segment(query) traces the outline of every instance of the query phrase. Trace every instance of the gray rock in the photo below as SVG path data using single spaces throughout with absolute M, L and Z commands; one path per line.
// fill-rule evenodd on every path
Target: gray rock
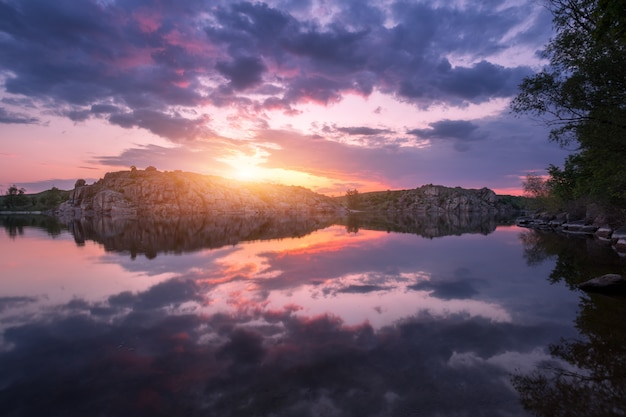
M 620 239 L 626 239 L 626 227 L 620 227 L 613 231 L 611 237 L 614 242 L 616 242 Z
M 301 187 L 287 186 L 272 184 L 257 184 L 233 181 L 218 177 L 182 172 L 161 172 L 153 169 L 142 171 L 136 170 L 107 173 L 104 178 L 92 185 L 77 187 L 71 191 L 69 200 L 60 206 L 56 214 L 60 217 L 79 217 L 89 215 L 169 217 L 214 214 L 245 214 L 307 212 L 319 212 L 338 213 L 343 211 L 343 207 L 331 198 Z
M 582 290 L 588 292 L 622 293 L 626 291 L 626 281 L 620 274 L 607 274 L 589 280 L 579 284 L 577 287 Z
M 626 239 L 622 238 L 621 238 L 616 241 L 613 246 L 614 248 L 621 256 L 626 255 Z
M 601 226 L 595 231 L 594 235 L 599 239 L 605 241 L 609 241 L 613 232 L 613 229 L 607 226 Z

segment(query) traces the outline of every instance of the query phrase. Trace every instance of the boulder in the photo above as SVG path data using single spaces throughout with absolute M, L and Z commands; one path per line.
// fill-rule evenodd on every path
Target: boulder
M 613 231 L 613 232 L 611 236 L 613 243 L 617 243 L 616 242 L 621 239 L 626 239 L 626 227 L 620 227 Z
M 607 274 L 589 280 L 579 284 L 576 286 L 580 289 L 587 292 L 608 293 L 613 294 L 626 293 L 626 281 L 620 274 Z
M 613 246 L 616 252 L 621 256 L 626 256 L 626 239 L 622 238 L 621 238 L 616 241 Z
M 613 233 L 613 229 L 608 226 L 604 225 L 602 226 L 601 226 L 595 231 L 594 235 L 600 240 L 606 241 L 610 241 L 612 233 Z

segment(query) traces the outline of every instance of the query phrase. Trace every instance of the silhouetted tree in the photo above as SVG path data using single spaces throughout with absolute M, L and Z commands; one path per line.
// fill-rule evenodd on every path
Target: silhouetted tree
M 574 199 L 588 197 L 618 206 L 626 204 L 626 178 L 623 167 L 626 156 L 626 74 L 623 70 L 626 66 L 626 12 L 624 1 L 590 0 L 548 0 L 548 6 L 552 13 L 556 36 L 546 45 L 545 56 L 551 62 L 544 70 L 524 80 L 520 87 L 521 92 L 512 102 L 512 111 L 540 117 L 552 128 L 550 138 L 563 146 L 571 146 L 578 149 L 567 158 L 564 169 L 550 165 L 549 173 L 559 187 L 554 189 L 564 196 Z
M 25 189 L 23 188 L 18 188 L 15 184 L 9 187 L 6 193 L 5 206 L 8 208 L 14 208 L 26 204 Z
M 346 191 L 347 206 L 350 210 L 359 208 L 359 194 L 356 188 L 353 190 L 349 189 Z

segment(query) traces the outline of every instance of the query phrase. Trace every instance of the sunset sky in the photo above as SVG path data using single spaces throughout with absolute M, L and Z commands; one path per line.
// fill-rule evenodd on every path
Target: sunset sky
M 489 187 L 500 193 L 520 193 L 521 180 L 528 172 L 543 173 L 548 164 L 561 164 L 567 152 L 547 140 L 547 128 L 535 120 L 510 114 L 509 104 L 521 80 L 547 64 L 539 55 L 552 33 L 551 16 L 539 0 L 441 0 L 273 0 L 262 2 L 207 0 L 0 0 L 0 193 L 13 184 L 35 193 L 53 186 L 70 190 L 78 177 L 93 182 L 108 172 L 152 165 L 161 170 L 181 170 L 241 179 L 301 185 L 329 195 L 343 195 L 348 188 L 364 191 L 413 188 L 429 183 L 470 188 Z

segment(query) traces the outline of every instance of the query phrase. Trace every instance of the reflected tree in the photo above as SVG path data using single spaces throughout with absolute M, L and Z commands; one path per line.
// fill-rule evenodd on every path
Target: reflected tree
M 49 236 L 57 236 L 61 234 L 63 230 L 66 230 L 66 227 L 56 219 L 52 217 L 41 215 L 10 215 L 6 216 L 0 216 L 0 224 L 7 232 L 12 237 L 23 236 L 25 227 L 35 227 L 46 231 Z
M 555 259 L 555 265 L 549 277 L 551 283 L 563 282 L 572 289 L 579 283 L 594 277 L 610 273 L 619 273 L 626 274 L 626 264 L 609 246 L 589 237 L 578 235 L 565 235 L 549 231 L 527 230 L 519 235 L 524 251 L 524 257 L 528 265 L 537 265 L 550 259 Z
M 349 233 L 357 233 L 359 232 L 360 224 L 359 216 L 351 215 L 350 214 L 347 218 L 346 223 L 346 231 Z
M 512 382 L 519 393 L 524 407 L 538 416 L 626 416 L 626 322 L 620 318 L 626 316 L 626 304 L 622 298 L 584 294 L 580 300 L 580 311 L 576 320 L 576 327 L 580 334 L 579 338 L 566 340 L 550 346 L 550 352 L 555 360 L 544 364 L 536 371 L 530 374 L 513 375 Z M 602 245 L 594 239 L 533 230 L 528 230 L 520 235 L 528 265 L 535 265 L 550 259 L 555 261 L 549 280 L 553 283 L 563 282 L 574 291 L 578 283 L 606 273 L 626 273 L 626 263 L 606 245 Z
M 626 416 L 626 322 L 620 319 L 626 314 L 626 307 L 624 300 L 601 296 L 595 296 L 581 300 L 581 312 L 576 321 L 582 337 L 577 340 L 564 340 L 560 343 L 550 347 L 551 355 L 563 361 L 562 365 L 546 364 L 539 370 L 529 375 L 515 375 L 511 381 L 520 394 L 523 406 L 536 415 L 553 417 L 558 416 Z

